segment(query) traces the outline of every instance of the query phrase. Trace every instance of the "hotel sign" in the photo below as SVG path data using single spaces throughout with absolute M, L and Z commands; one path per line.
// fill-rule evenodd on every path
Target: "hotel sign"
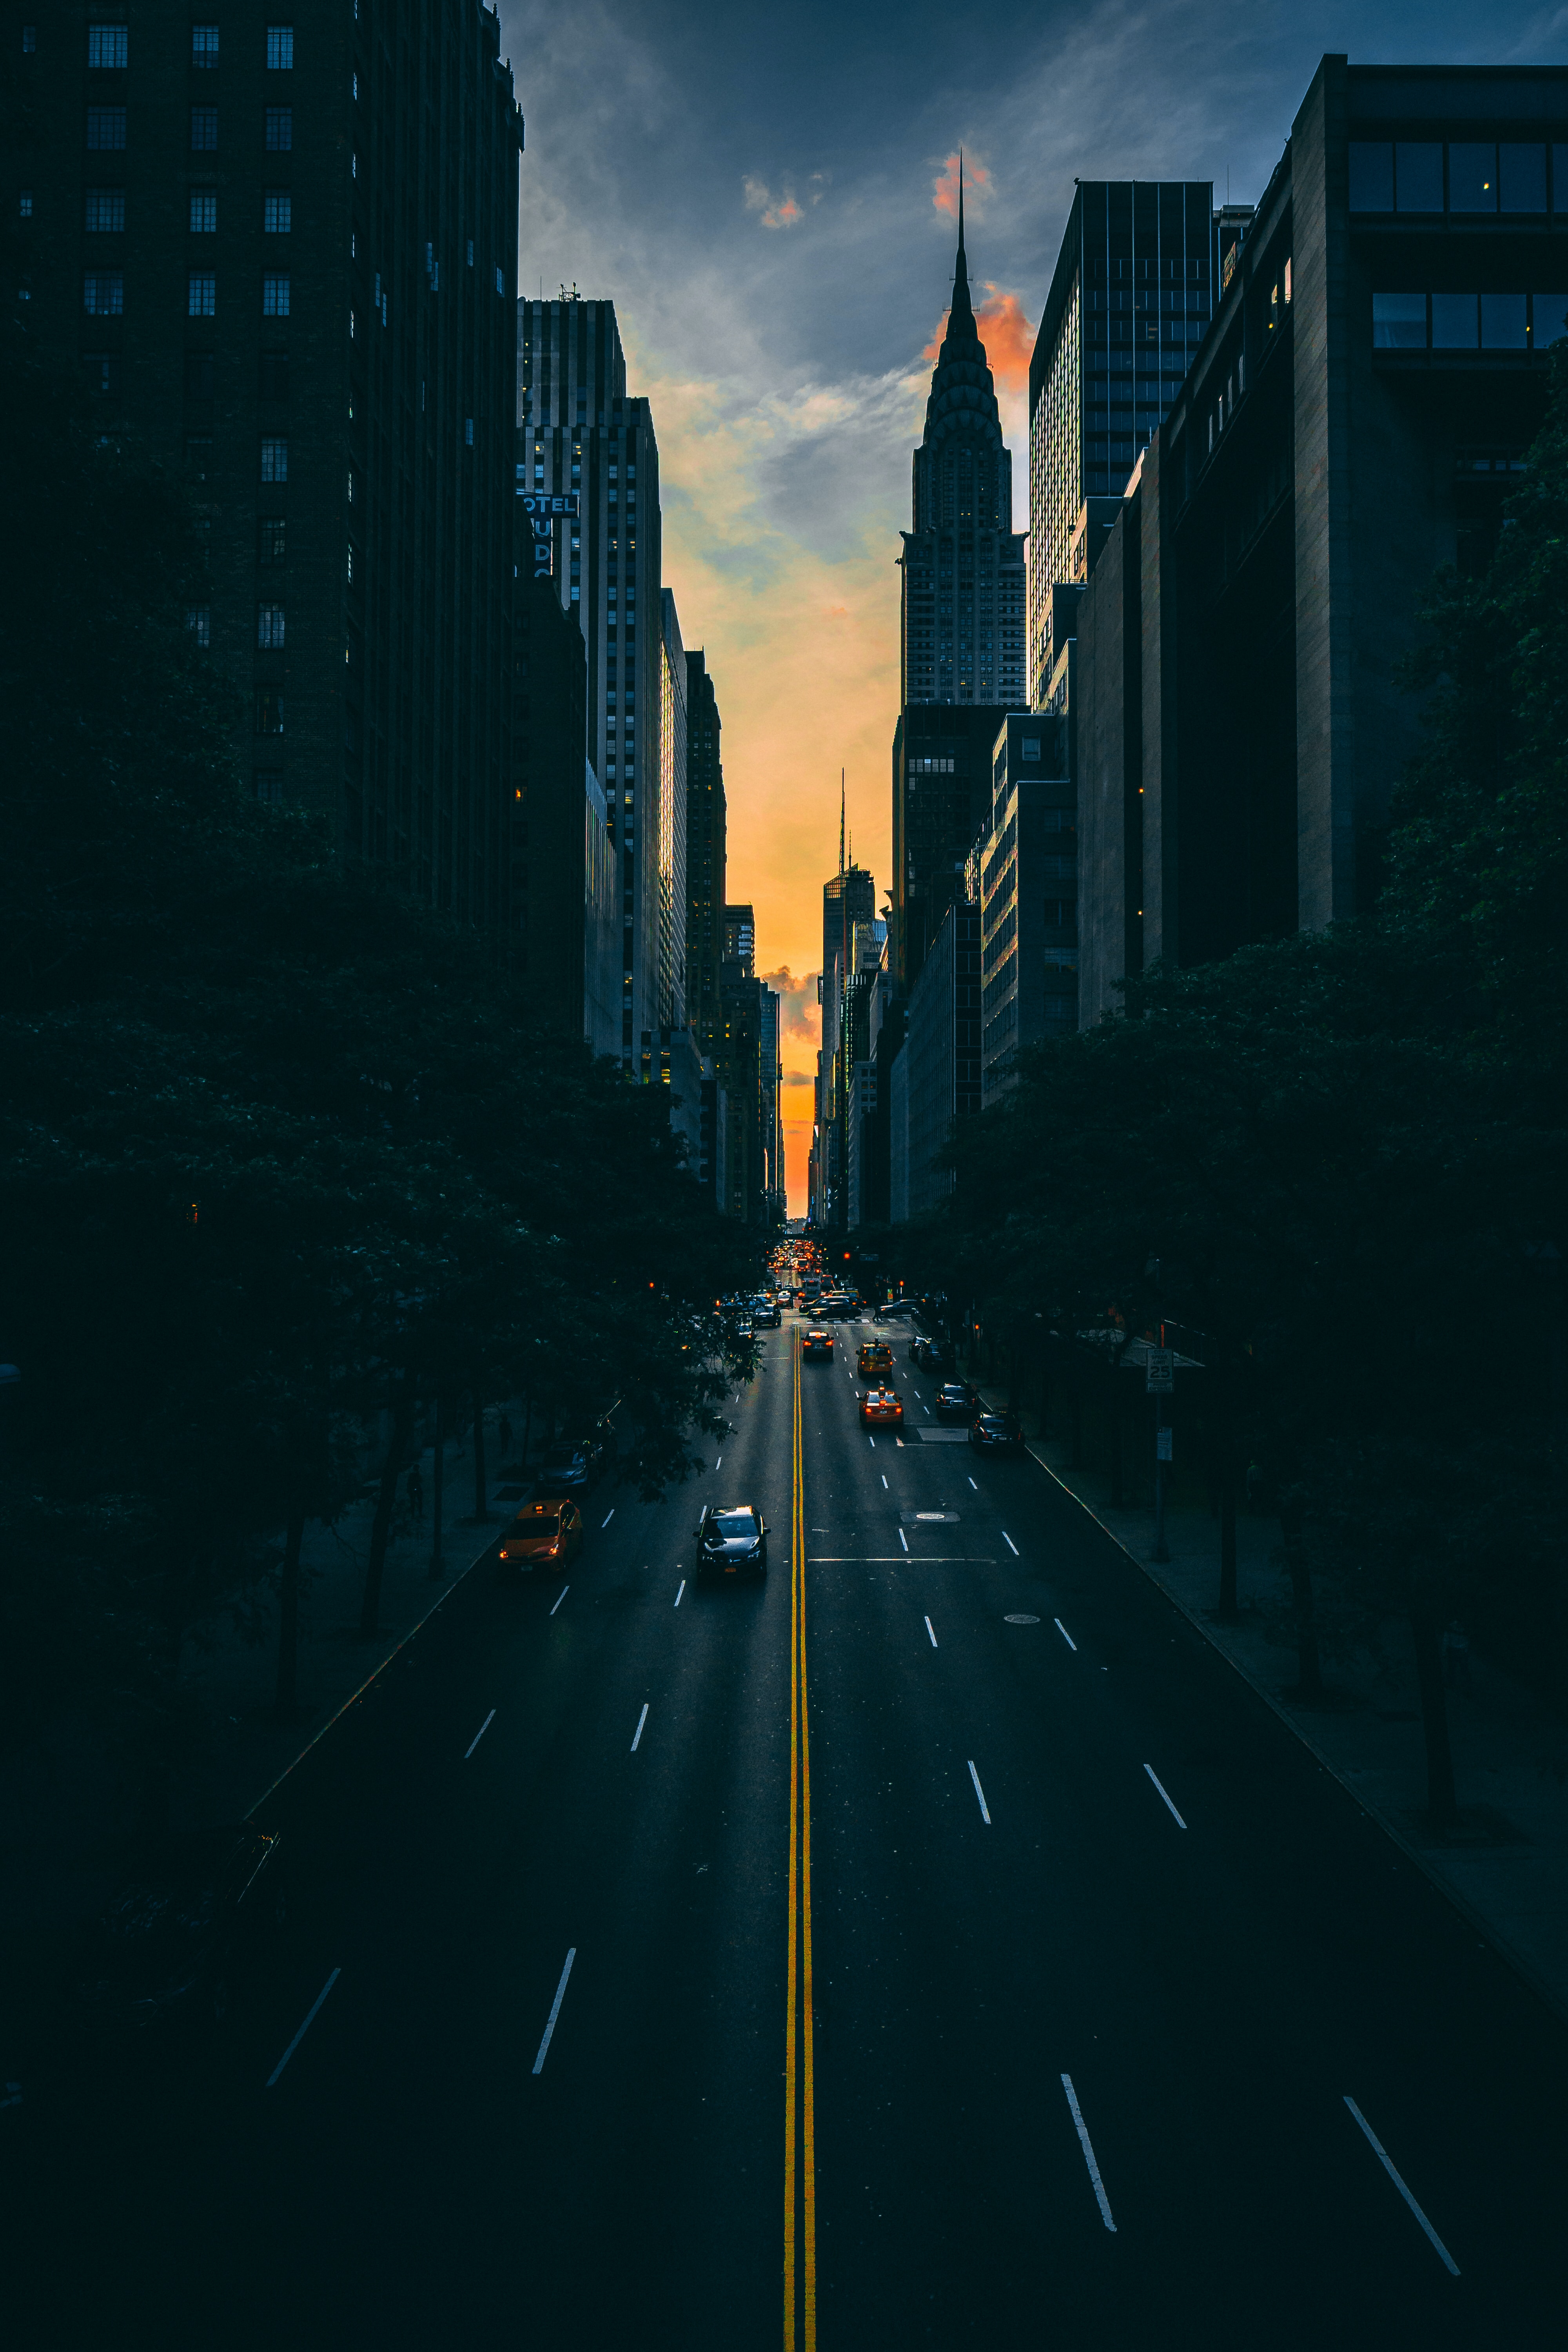
M 533 546 L 533 577 L 551 577 L 553 569 L 554 529 L 557 520 L 563 518 L 577 521 L 580 512 L 580 493 L 519 489 L 517 495 L 531 523 Z

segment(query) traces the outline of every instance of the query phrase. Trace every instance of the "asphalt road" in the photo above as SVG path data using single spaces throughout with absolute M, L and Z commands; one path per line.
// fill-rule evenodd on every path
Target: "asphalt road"
M 796 1510 L 795 1324 L 787 1319 L 735 1404 L 720 1465 L 658 1507 L 605 1486 L 588 1499 L 589 1545 L 566 1573 L 504 1587 L 481 1565 L 267 1803 L 292 1862 L 290 1915 L 209 2047 L 125 2062 L 82 2046 L 48 2063 L 0 2121 L 11 2342 L 335 2348 L 505 2344 L 717 2352 L 805 2352 L 931 2347 L 1542 2347 L 1561 2342 L 1568 2035 L 1151 1585 L 1035 1465 L 926 1439 L 930 1390 L 897 1342 L 907 1442 L 858 1430 L 849 1326 L 835 1363 L 801 1369 Z M 766 1586 L 700 1588 L 689 1580 L 696 1510 L 703 1499 L 759 1502 L 772 1531 Z

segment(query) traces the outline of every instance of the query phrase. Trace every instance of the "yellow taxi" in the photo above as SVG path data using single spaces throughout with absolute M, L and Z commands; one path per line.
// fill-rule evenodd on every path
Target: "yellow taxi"
M 519 1512 L 502 1539 L 499 1555 L 502 1569 L 523 1572 L 542 1565 L 563 1564 L 578 1555 L 584 1540 L 584 1523 L 576 1504 L 563 1497 L 536 1499 Z
M 860 1379 L 878 1381 L 892 1374 L 893 1358 L 890 1344 L 871 1340 L 861 1343 L 858 1352 L 858 1372 Z
M 901 1427 L 904 1418 L 903 1403 L 895 1391 L 886 1386 L 873 1386 L 865 1391 L 859 1401 L 859 1416 L 862 1426 L 869 1428 L 879 1426 Z

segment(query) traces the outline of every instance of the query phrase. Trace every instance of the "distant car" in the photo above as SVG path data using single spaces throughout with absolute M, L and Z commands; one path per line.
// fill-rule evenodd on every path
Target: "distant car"
M 1016 1415 L 1006 1412 L 982 1412 L 976 1415 L 971 1424 L 968 1441 L 975 1450 L 1021 1452 L 1024 1447 L 1024 1434 L 1020 1422 Z
M 603 1439 L 596 1432 L 555 1442 L 549 1450 L 538 1482 L 542 1493 L 583 1493 L 595 1482 L 603 1466 L 605 1449 Z
M 558 1494 L 533 1501 L 519 1512 L 502 1539 L 499 1555 L 501 1572 L 526 1572 L 537 1567 L 565 1562 L 578 1556 L 584 1541 L 584 1524 L 580 1511 L 569 1496 Z
M 905 1318 L 912 1318 L 915 1310 L 912 1300 L 896 1299 L 887 1303 L 880 1311 L 883 1319 Z
M 787 1307 L 793 1304 L 793 1295 L 789 1287 L 784 1287 L 777 1294 L 777 1302 L 780 1307 Z
M 696 1574 L 700 1580 L 721 1574 L 765 1576 L 767 1569 L 766 1528 L 759 1510 L 751 1506 L 721 1507 L 710 1506 L 704 1508 L 696 1533 Z
M 890 1346 L 885 1342 L 869 1340 L 859 1344 L 856 1366 L 861 1379 L 877 1380 L 891 1375 L 893 1369 L 893 1357 Z
M 780 1328 L 782 1321 L 780 1305 L 774 1301 L 765 1301 L 759 1304 L 755 1310 L 754 1320 L 759 1328 Z
M 940 1341 L 930 1339 L 926 1342 L 921 1360 L 923 1367 L 928 1373 L 945 1372 L 950 1367 L 950 1356 Z
M 861 1397 L 859 1404 L 859 1418 L 863 1427 L 890 1426 L 901 1427 L 904 1420 L 903 1404 L 894 1390 L 884 1386 L 868 1388 Z
M 109 2025 L 137 2032 L 216 2023 L 228 2011 L 234 1981 L 285 1914 L 280 1834 L 243 1823 L 167 1838 L 144 1850 L 129 1878 L 90 1928 L 77 1969 L 77 1993 L 85 2011 Z
M 936 1412 L 939 1419 L 950 1421 L 972 1421 L 979 1402 L 973 1389 L 963 1381 L 949 1381 L 941 1388 L 936 1398 Z
M 924 1332 L 915 1331 L 912 1336 L 910 1349 L 910 1360 L 918 1365 L 924 1362 L 926 1350 L 931 1343 Z
M 834 1339 L 830 1330 L 814 1326 L 807 1330 L 803 1343 L 802 1353 L 805 1358 L 824 1360 L 833 1358 Z

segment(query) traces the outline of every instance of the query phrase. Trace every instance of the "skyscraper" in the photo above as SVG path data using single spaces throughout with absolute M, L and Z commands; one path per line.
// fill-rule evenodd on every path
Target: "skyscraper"
M 658 450 L 647 403 L 626 395 L 625 360 L 612 302 L 584 300 L 564 291 L 558 299 L 517 303 L 516 488 L 578 495 L 579 512 L 563 535 L 559 572 L 560 601 L 579 617 L 587 650 L 588 756 L 605 788 L 608 826 L 619 873 L 622 924 L 621 1052 L 625 1066 L 641 1071 L 643 1035 L 661 1026 L 661 940 L 668 941 L 660 887 L 661 787 L 666 776 L 659 738 L 667 666 L 662 607 Z
M 967 278 L 961 191 L 958 243 L 952 305 L 931 386 L 922 440 L 913 456 L 912 530 L 902 537 L 901 702 L 1021 707 L 1026 692 L 1025 540 L 1012 529 L 1012 460 L 1002 436 L 994 383 L 973 310 Z
M 686 885 L 688 734 L 686 700 L 687 664 L 672 592 L 661 590 L 661 654 L 658 737 L 658 927 L 656 1021 L 661 1025 L 685 1026 L 687 889 Z
M 961 194 L 959 232 L 952 309 L 932 377 L 922 440 L 912 458 L 912 530 L 902 535 L 901 709 L 893 746 L 892 976 L 899 995 L 908 995 L 958 886 L 964 858 L 991 806 L 990 749 L 1007 709 L 1026 707 L 1025 540 L 1012 530 L 1012 466 L 968 287 Z
M 1212 313 L 1215 229 L 1212 183 L 1080 183 L 1077 187 L 1029 368 L 1029 703 L 1042 710 L 1050 700 L 1056 659 L 1052 587 L 1088 578 L 1087 533 L 1097 519 L 1089 502 L 1120 497 L 1137 456 L 1173 401 Z
M 687 942 L 686 1009 L 702 1054 L 710 1060 L 716 1053 L 726 870 L 726 807 L 721 755 L 721 723 L 713 684 L 700 650 L 687 652 L 687 833 L 686 836 Z
M 512 329 L 521 123 L 495 15 L 475 0 L 447 0 L 387 18 L 369 7 L 303 11 L 298 26 L 229 16 L 199 24 L 174 8 L 43 8 L 27 28 L 7 16 L 8 162 L 15 194 L 7 257 L 34 341 L 83 369 L 102 424 L 188 481 L 205 519 L 211 569 L 190 628 L 239 689 L 244 763 L 259 798 L 319 811 L 345 857 L 388 870 L 416 897 L 478 923 L 500 923 L 506 912 L 512 545 L 505 524 L 514 394 Z
M 873 924 L 876 887 L 872 872 L 846 864 L 845 835 L 841 813 L 840 868 L 823 887 L 823 957 L 820 987 L 822 1016 L 817 1088 L 817 1129 L 815 1195 L 811 1212 L 814 1221 L 826 1224 L 843 1223 L 846 1206 L 844 1158 L 847 1076 L 842 1048 L 846 990 L 854 967 L 855 940 L 858 928 Z

